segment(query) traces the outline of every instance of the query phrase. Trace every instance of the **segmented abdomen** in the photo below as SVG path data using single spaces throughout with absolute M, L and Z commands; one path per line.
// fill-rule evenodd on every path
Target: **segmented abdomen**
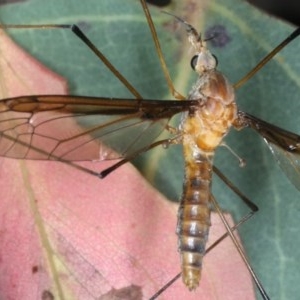
M 191 290 L 195 289 L 199 284 L 203 257 L 205 253 L 205 248 L 207 240 L 210 223 L 211 204 L 210 201 L 213 158 L 216 148 L 221 144 L 223 139 L 228 132 L 233 122 L 236 118 L 237 110 L 234 98 L 234 90 L 225 77 L 219 72 L 214 70 L 206 72 L 200 76 L 189 95 L 189 99 L 198 100 L 200 104 L 184 116 L 180 128 L 182 132 L 182 140 L 185 162 L 185 178 L 182 196 L 178 214 L 177 232 L 179 241 L 179 250 L 181 257 L 182 278 L 186 286 Z
M 177 236 L 178 234 L 178 249 L 181 255 L 181 261 L 182 277 L 185 284 L 190 290 L 194 290 L 198 286 L 201 276 L 202 260 L 205 253 L 205 248 L 208 236 L 209 228 L 211 224 L 210 221 L 211 208 L 210 199 L 210 192 L 212 172 L 212 163 L 213 154 L 200 154 L 196 159 L 186 160 L 185 171 L 185 178 L 183 188 L 183 192 L 178 213 Z M 189 149 L 185 149 L 185 151 L 189 151 Z

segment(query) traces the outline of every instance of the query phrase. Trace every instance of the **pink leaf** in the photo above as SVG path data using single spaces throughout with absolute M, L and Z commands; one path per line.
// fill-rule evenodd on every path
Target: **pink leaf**
M 175 232 L 177 205 L 170 203 L 159 193 L 146 182 L 132 165 L 127 164 L 103 180 L 58 162 L 32 161 L 24 161 L 1 158 L 0 185 L 0 220 L 1 224 L 0 241 L 0 299 L 43 299 L 54 295 L 55 299 L 112 299 L 117 296 L 121 299 L 147 299 L 180 271 L 180 266 Z M 226 239 L 205 257 L 202 280 L 199 289 L 195 292 L 189 292 L 179 280 L 158 299 L 255 299 L 250 277 L 242 261 L 230 240 Z M 59 94 L 66 93 L 66 84 L 64 80 L 47 69 L 15 45 L 1 33 L 0 49 L 1 53 L 0 62 L 2 97 L 10 97 L 27 94 Z M 213 223 L 209 240 L 213 241 L 225 232 L 218 216 L 213 216 Z M 81 163 L 92 170 L 104 169 L 108 164 Z

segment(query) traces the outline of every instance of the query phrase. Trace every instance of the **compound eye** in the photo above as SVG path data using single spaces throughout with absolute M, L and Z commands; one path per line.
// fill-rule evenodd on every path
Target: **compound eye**
M 194 55 L 196 56 L 193 56 L 190 63 L 193 70 L 195 70 L 197 63 L 198 59 L 198 55 Z

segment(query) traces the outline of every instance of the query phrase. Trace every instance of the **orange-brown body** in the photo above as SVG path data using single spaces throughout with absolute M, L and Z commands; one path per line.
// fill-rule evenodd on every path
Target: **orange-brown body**
M 211 196 L 211 190 L 212 168 L 214 153 L 215 149 L 221 144 L 224 137 L 228 132 L 237 116 L 237 108 L 235 103 L 234 90 L 226 78 L 219 72 L 215 70 L 216 64 L 215 59 L 205 47 L 200 39 L 194 39 L 193 33 L 189 32 L 191 42 L 197 51 L 197 62 L 194 68 L 200 76 L 190 93 L 188 100 L 199 100 L 199 106 L 195 108 L 185 115 L 180 127 L 182 134 L 182 139 L 185 162 L 185 177 L 182 196 L 178 214 L 177 234 L 179 239 L 179 250 L 181 257 L 182 278 L 186 286 L 191 290 L 195 289 L 199 284 L 201 273 L 202 260 L 205 253 L 205 248 L 210 224 L 211 204 L 210 200 Z

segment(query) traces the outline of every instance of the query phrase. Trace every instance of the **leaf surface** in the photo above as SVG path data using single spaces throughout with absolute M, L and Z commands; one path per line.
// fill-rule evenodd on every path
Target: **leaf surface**
M 243 226 L 241 236 L 254 267 L 272 299 L 295 299 L 299 293 L 297 264 L 300 256 L 297 231 L 299 227 L 297 220 L 300 208 L 298 191 L 291 185 L 273 159 L 266 145 L 257 135 L 249 130 L 231 133 L 227 140 L 228 145 L 248 162 L 246 168 L 240 169 L 235 158 L 224 148 L 217 151 L 216 164 L 243 192 L 259 206 L 260 210 L 254 219 Z M 14 5 L 3 8 L 0 14 L 2 21 L 6 23 L 80 23 L 84 31 L 146 98 L 155 99 L 163 99 L 170 98 L 160 69 L 143 15 L 137 4 L 114 0 L 97 5 L 89 1 L 90 6 L 76 1 L 52 5 L 46 10 L 44 1 L 32 1 L 26 3 L 26 7 Z M 222 25 L 229 39 L 220 47 L 212 47 L 212 51 L 218 56 L 220 70 L 226 74 L 232 82 L 236 82 L 255 65 L 267 53 L 291 32 L 292 28 L 276 20 L 269 18 L 237 0 L 216 2 L 204 11 L 202 7 L 194 8 L 187 2 L 181 2 L 179 7 L 170 7 L 168 10 L 187 20 L 197 27 L 204 23 L 204 33 L 213 26 Z M 131 96 L 98 61 L 70 32 L 58 31 L 17 30 L 11 33 L 24 47 L 50 67 L 69 80 L 71 93 L 76 94 L 126 97 Z M 299 52 L 299 43 L 297 39 L 237 92 L 238 101 L 240 108 L 267 121 L 299 133 L 300 127 L 297 121 L 299 108 L 299 62 L 296 58 Z M 154 22 L 159 25 L 159 32 L 162 46 L 172 73 L 175 85 L 179 92 L 186 94 L 194 75 L 189 67 L 191 52 L 184 42 L 184 33 L 180 26 L 174 31 L 173 19 L 153 9 Z M 181 191 L 183 171 L 180 148 L 176 146 L 165 151 L 159 148 L 144 156 L 147 162 L 138 164 L 148 179 L 172 200 L 178 199 Z M 237 220 L 246 212 L 225 185 L 216 180 L 213 184 L 214 193 L 226 211 L 233 211 Z M 174 232 L 175 220 L 172 229 L 169 234 Z
M 62 163 L 39 161 L 26 161 L 1 158 L 0 188 L 1 194 L 0 210 L 1 230 L 0 242 L 1 258 L 0 294 L 2 299 L 39 299 L 52 296 L 56 299 L 119 299 L 147 299 L 152 295 L 164 284 L 179 272 L 179 258 L 177 252 L 175 229 L 177 205 L 171 203 L 145 181 L 135 168 L 129 164 L 121 168 L 104 180 L 99 179 Z M 175 297 L 186 299 L 212 299 L 220 296 L 239 299 L 246 289 L 249 296 L 253 293 L 252 284 L 244 265 L 231 242 L 227 240 L 207 257 L 201 286 L 196 293 L 190 293 L 179 279 L 160 299 L 171 299 Z M 1 71 L 6 77 L 2 82 L 2 97 L 11 97 L 30 93 L 57 94 L 66 93 L 66 83 L 64 79 L 46 68 L 16 46 L 5 36 L 1 33 Z M 219 219 L 214 216 L 211 237 L 212 242 L 225 231 Z M 81 165 L 92 169 L 105 168 L 107 163 L 99 165 L 87 162 Z M 243 291 L 233 289 L 238 281 L 244 287 Z M 67 130 L 68 126 L 77 126 L 69 123 L 62 130 Z

